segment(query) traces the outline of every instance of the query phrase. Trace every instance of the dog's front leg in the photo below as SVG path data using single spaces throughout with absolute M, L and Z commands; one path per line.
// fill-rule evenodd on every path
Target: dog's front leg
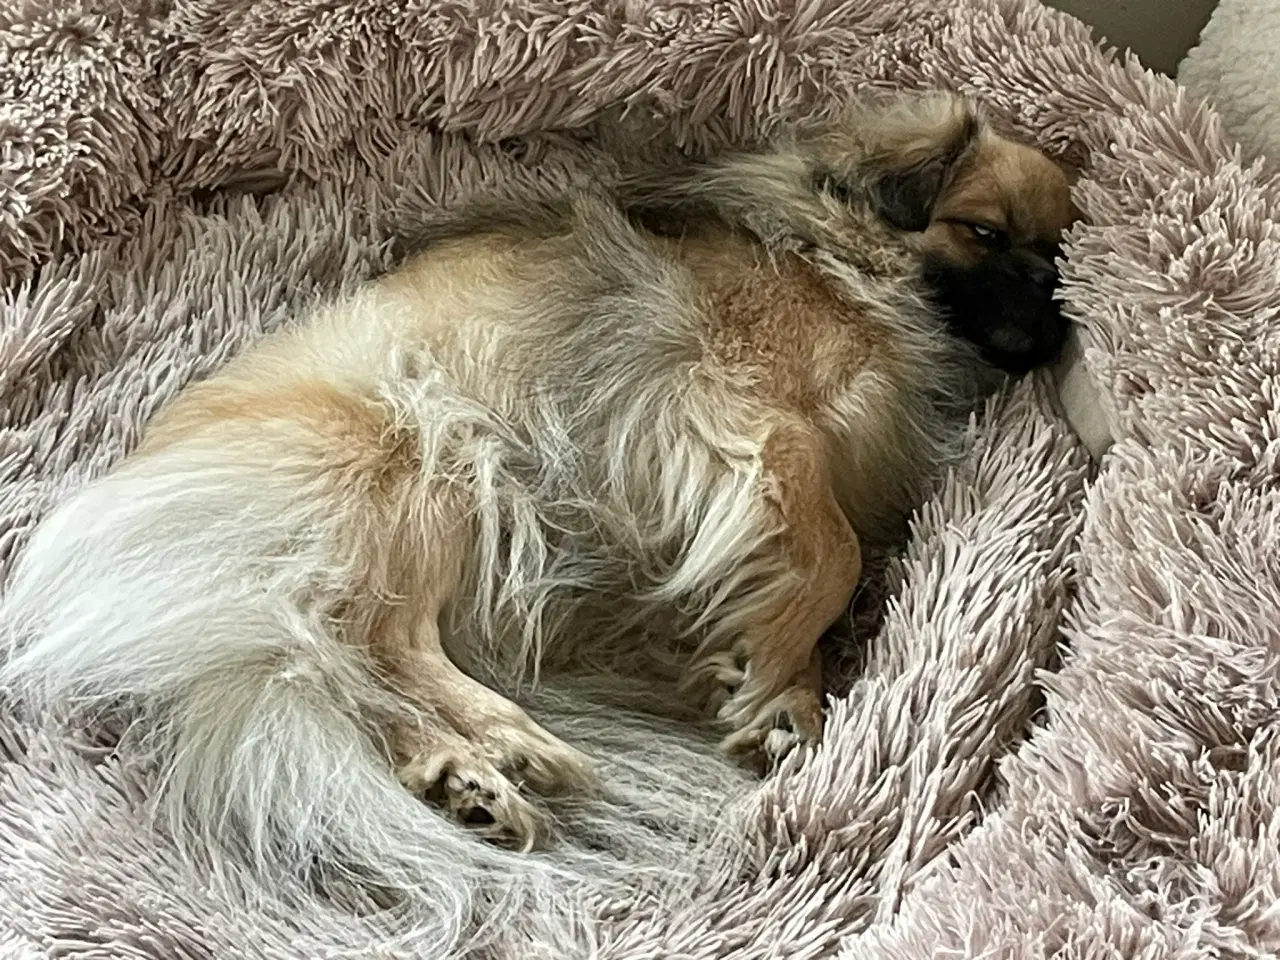
M 804 427 L 790 427 L 773 432 L 765 446 L 765 480 L 761 494 L 775 534 L 762 548 L 771 552 L 764 567 L 774 572 L 742 595 L 725 614 L 742 625 L 732 648 L 704 652 L 688 669 L 693 683 L 710 679 L 721 686 L 713 700 L 718 718 L 730 731 L 721 745 L 732 754 L 763 754 L 774 760 L 798 741 L 818 741 L 822 728 L 822 684 L 817 642 L 826 630 L 846 609 L 862 571 L 859 541 L 834 496 L 821 437 Z

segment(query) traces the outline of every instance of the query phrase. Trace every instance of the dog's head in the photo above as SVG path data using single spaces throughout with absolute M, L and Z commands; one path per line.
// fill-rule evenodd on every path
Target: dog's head
M 679 233 L 706 216 L 746 229 L 772 247 L 808 246 L 829 252 L 870 271 L 901 269 L 903 256 L 918 262 L 935 304 L 955 333 L 975 344 L 990 364 L 1018 374 L 1058 356 L 1069 328 L 1053 296 L 1058 278 L 1055 263 L 1062 233 L 1076 218 L 1065 172 L 1044 154 L 998 135 L 973 105 L 952 95 L 934 94 L 860 103 L 836 119 L 794 128 L 763 149 L 649 172 L 625 179 L 619 188 L 623 205 L 651 230 Z
M 900 100 L 880 109 L 865 108 L 824 129 L 812 141 L 815 187 L 831 203 L 844 206 L 864 204 L 894 230 L 901 231 L 922 260 L 924 277 L 936 303 L 954 332 L 975 344 L 989 363 L 1009 372 L 1022 373 L 1059 355 L 1069 328 L 1053 295 L 1059 279 L 1055 263 L 1063 231 L 1079 216 L 1070 199 L 1068 179 L 1062 168 L 1040 152 L 997 135 L 971 105 L 956 97 L 937 95 Z

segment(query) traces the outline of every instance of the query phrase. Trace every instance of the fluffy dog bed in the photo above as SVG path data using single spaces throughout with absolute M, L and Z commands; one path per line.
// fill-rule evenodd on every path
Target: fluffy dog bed
M 1266 154 L 1273 170 L 1280 164 L 1280 58 L 1276 54 L 1280 41 L 1280 7 L 1269 0 L 1220 0 L 1199 40 L 1178 67 L 1178 80 L 1192 93 L 1206 98 L 1216 106 L 1230 135 L 1238 139 L 1248 154 Z
M 1280 950 L 1280 501 L 1280 387 L 1280 186 L 1239 161 L 1214 115 L 1165 81 L 1097 50 L 1083 25 L 1025 0 L 730 0 L 726 2 L 358 0 L 63 0 L 12 5 L 0 17 L 0 275 L 0 573 L 55 500 L 128 450 L 146 418 L 179 388 L 309 301 L 385 270 L 424 215 L 474 190 L 538 189 L 645 161 L 646 150 L 612 151 L 635 133 L 698 150 L 753 137 L 771 123 L 865 88 L 950 86 L 984 99 L 1013 129 L 1085 167 L 1077 198 L 1089 220 L 1070 240 L 1064 296 L 1089 335 L 1086 359 L 1117 441 L 1097 471 L 1057 414 L 1044 376 L 1011 387 L 973 424 L 971 455 L 920 514 L 905 552 L 872 580 L 848 638 L 833 641 L 835 691 L 825 745 L 758 784 L 717 759 L 702 728 L 650 718 L 635 692 L 564 680 L 533 700 L 539 718 L 603 758 L 613 800 L 559 806 L 560 845 L 475 888 L 445 883 L 437 910 L 379 911 L 354 891 L 327 901 L 183 864 L 144 820 L 148 777 L 92 738 L 57 737 L 0 714 L 0 955 L 78 957 L 597 957 L 601 958 L 1264 957 Z

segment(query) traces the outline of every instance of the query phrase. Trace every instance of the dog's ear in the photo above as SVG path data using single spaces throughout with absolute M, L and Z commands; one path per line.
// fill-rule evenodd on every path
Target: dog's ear
M 947 186 L 956 167 L 976 143 L 981 131 L 981 121 L 972 107 L 957 98 L 936 98 L 916 105 L 886 119 L 877 137 L 866 172 L 867 193 L 873 210 L 887 222 L 899 229 L 912 232 L 923 231 L 929 226 L 935 204 Z
M 872 206 L 877 214 L 894 227 L 909 232 L 924 231 L 930 224 L 934 205 L 942 191 L 950 164 L 946 157 L 936 157 L 905 169 L 887 172 L 872 180 L 869 191 Z

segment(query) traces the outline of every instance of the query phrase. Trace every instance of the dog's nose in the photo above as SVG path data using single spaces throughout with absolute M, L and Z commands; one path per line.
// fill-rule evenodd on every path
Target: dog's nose
M 1032 283 L 1041 288 L 1047 290 L 1055 287 L 1059 279 L 1057 271 L 1051 266 L 1034 265 L 1030 268 L 1029 277 Z

